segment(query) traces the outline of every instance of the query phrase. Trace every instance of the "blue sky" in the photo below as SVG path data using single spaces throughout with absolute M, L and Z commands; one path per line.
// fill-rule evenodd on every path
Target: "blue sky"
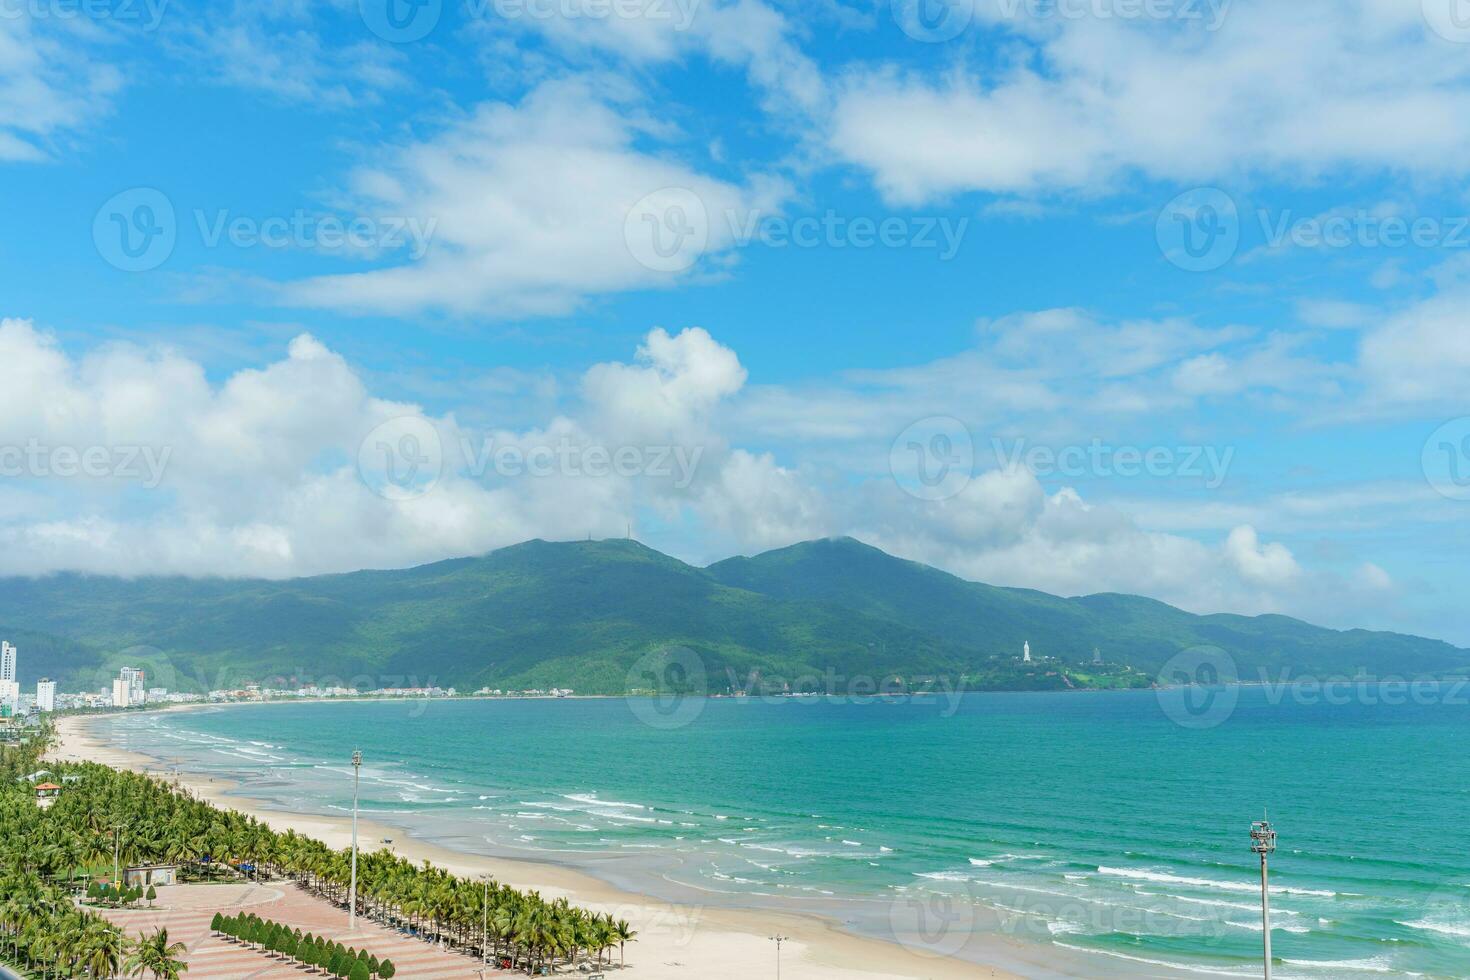
M 1328 624 L 1409 630 L 1470 644 L 1461 606 L 1470 510 L 1469 333 L 1470 20 L 1453 0 L 1271 3 L 1186 0 L 936 0 L 890 3 L 657 0 L 183 3 L 15 1 L 0 16 L 0 448 L 0 571 L 289 575 L 417 563 L 525 540 L 624 534 L 697 563 L 839 533 L 978 579 L 1062 592 L 1138 591 L 1199 611 L 1285 612 Z

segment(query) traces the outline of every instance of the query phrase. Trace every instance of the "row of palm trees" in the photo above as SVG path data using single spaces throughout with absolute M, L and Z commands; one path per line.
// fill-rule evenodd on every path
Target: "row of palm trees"
M 67 889 L 45 882 L 35 873 L 10 871 L 0 876 L 0 946 L 7 958 L 44 977 L 70 978 L 85 976 L 94 978 L 149 975 L 157 980 L 178 980 L 184 969 L 184 944 L 170 942 L 166 929 L 129 940 L 120 929 L 99 916 L 78 907 Z
M 67 891 L 91 869 L 141 863 L 168 863 L 206 872 L 289 878 L 311 892 L 346 908 L 350 868 L 349 854 L 291 831 L 279 834 L 250 816 L 216 807 L 153 778 L 92 763 L 47 763 L 53 778 L 66 786 L 48 810 L 37 807 L 17 777 L 38 770 L 49 731 L 18 747 L 0 749 L 0 874 L 22 876 L 62 898 L 59 914 L 88 916 L 72 906 Z M 616 948 L 621 963 L 626 945 L 637 936 L 628 923 L 491 881 L 461 877 L 425 862 L 420 866 L 383 850 L 358 856 L 358 913 L 391 927 L 405 929 L 442 947 L 507 960 L 529 972 L 592 958 L 600 967 Z M 101 967 L 101 960 L 90 977 L 113 977 Z M 94 916 L 93 931 L 111 926 Z

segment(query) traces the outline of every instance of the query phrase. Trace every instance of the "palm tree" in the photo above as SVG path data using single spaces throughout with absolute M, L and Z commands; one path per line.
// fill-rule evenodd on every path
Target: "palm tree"
M 615 935 L 619 946 L 620 958 L 620 968 L 625 966 L 625 944 L 635 939 L 638 933 L 634 930 L 626 920 L 618 920 L 614 925 Z
M 120 930 L 101 919 L 92 919 L 83 927 L 80 939 L 81 962 L 94 978 L 111 978 L 116 976 L 121 966 L 127 947 L 126 940 Z
M 140 936 L 133 945 L 124 967 L 129 976 L 140 976 L 145 970 L 158 980 L 179 980 L 180 975 L 188 969 L 183 959 L 187 949 L 183 942 L 170 943 L 166 929 L 161 929 L 151 935 Z

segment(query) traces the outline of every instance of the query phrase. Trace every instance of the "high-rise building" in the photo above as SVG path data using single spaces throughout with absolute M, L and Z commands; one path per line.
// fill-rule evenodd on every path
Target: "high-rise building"
M 1029 645 L 1029 641 L 1025 641 L 1023 645 L 1023 662 L 1031 662 L 1031 654 Z
M 18 680 L 17 671 L 17 648 L 7 641 L 0 641 L 0 681 L 10 681 L 14 682 Z
M 0 708 L 4 708 L 9 714 L 15 715 L 20 696 L 20 689 L 17 681 L 0 679 Z
M 1093 664 L 1102 664 L 1103 662 L 1101 653 L 1099 648 L 1095 647 L 1093 653 Z
M 140 705 L 146 702 L 145 675 L 143 669 L 126 667 L 121 669 L 119 678 L 127 688 L 128 696 L 128 706 Z
M 129 690 L 127 682 L 120 678 L 112 681 L 111 700 L 112 706 L 116 708 L 125 708 L 130 707 Z
M 38 681 L 36 695 L 36 708 L 38 712 L 50 712 L 55 710 L 56 681 L 44 678 Z

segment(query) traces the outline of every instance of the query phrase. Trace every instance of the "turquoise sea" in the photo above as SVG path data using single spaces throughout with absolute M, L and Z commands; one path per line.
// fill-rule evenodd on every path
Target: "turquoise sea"
M 1277 977 L 1470 976 L 1470 713 L 1466 690 L 1446 684 L 1401 704 L 1385 704 L 1370 690 L 1331 699 L 1243 686 L 1232 711 L 1213 727 L 1182 727 L 1153 692 L 1006 694 L 869 702 L 814 698 L 687 701 L 671 714 L 648 701 L 588 700 L 284 703 L 107 719 L 103 734 L 183 768 L 241 780 L 241 794 L 290 810 L 341 813 L 351 807 L 350 752 L 363 750 L 363 812 L 447 847 L 572 865 L 624 888 L 683 902 L 789 909 L 827 916 L 853 931 L 977 960 L 998 947 L 1038 951 L 1009 966 L 1043 976 L 1260 976 L 1259 864 L 1249 849 L 1249 827 L 1266 809 L 1281 838 L 1271 869 Z M 1051 962 L 1055 973 L 1025 966 Z

